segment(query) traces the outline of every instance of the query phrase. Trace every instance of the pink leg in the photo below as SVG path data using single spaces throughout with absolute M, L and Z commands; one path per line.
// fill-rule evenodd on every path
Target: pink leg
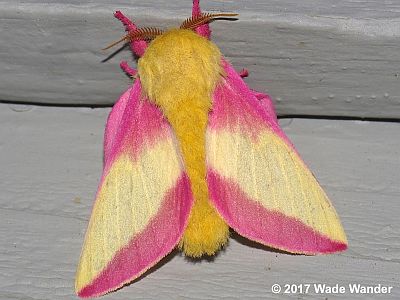
M 208 24 L 204 24 L 196 28 L 195 31 L 200 35 L 209 39 L 211 34 L 211 32 L 210 28 Z M 199 0 L 193 0 L 192 17 L 197 16 L 201 14 L 202 13 L 200 7 Z
M 248 70 L 243 68 L 240 73 L 239 72 L 240 77 L 244 78 L 249 76 L 249 74 Z
M 121 69 L 130 76 L 133 77 L 137 74 L 137 70 L 130 67 L 126 61 L 121 61 L 120 64 Z
M 126 31 L 130 32 L 131 31 L 137 30 L 137 27 L 130 19 L 123 15 L 121 11 L 115 11 L 114 16 L 122 22 L 125 27 Z M 130 46 L 132 50 L 137 56 L 141 57 L 144 53 L 147 47 L 147 42 L 142 40 L 143 41 L 134 41 L 130 43 Z
M 120 11 L 116 11 L 114 14 L 114 16 L 122 22 L 126 29 L 126 31 L 133 31 L 137 29 L 137 28 L 133 22 L 130 19 L 123 15 L 124 14 Z

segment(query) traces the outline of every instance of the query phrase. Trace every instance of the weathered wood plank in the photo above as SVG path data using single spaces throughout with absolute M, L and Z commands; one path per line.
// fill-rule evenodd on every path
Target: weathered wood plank
M 333 0 L 298 2 L 286 1 L 257 1 L 245 2 L 203 1 L 203 8 L 208 11 L 235 11 L 241 15 L 238 22 L 213 22 L 214 40 L 237 69 L 248 68 L 251 76 L 246 80 L 250 86 L 261 91 L 268 91 L 276 101 L 279 114 L 333 115 L 344 116 L 399 118 L 400 112 L 397 108 L 400 102 L 399 77 L 400 51 L 400 5 L 398 1 L 364 1 L 344 0 L 339 3 Z M 95 105 L 111 105 L 130 81 L 118 68 L 119 59 L 133 60 L 127 48 L 106 62 L 101 62 L 110 52 L 104 53 L 99 49 L 124 34 L 121 26 L 112 16 L 113 11 L 120 9 L 136 20 L 140 26 L 175 26 L 190 13 L 191 1 L 177 0 L 163 3 L 159 1 L 85 1 L 85 5 L 75 1 L 53 1 L 49 4 L 31 0 L 22 4 L 11 1 L 0 2 L 0 19 L 2 47 L 0 54 L 0 67 L 4 70 L 0 75 L 0 101 L 26 101 L 42 103 Z
M 282 119 L 281 124 L 330 196 L 340 215 L 349 238 L 350 248 L 344 254 L 321 257 L 309 257 L 278 254 L 236 237 L 225 251 L 212 262 L 190 263 L 179 255 L 173 255 L 154 272 L 130 286 L 108 296 L 103 299 L 207 299 L 211 298 L 242 299 L 281 299 L 270 292 L 272 283 L 337 283 L 347 285 L 351 283 L 374 284 L 380 283 L 395 286 L 392 294 L 384 299 L 397 299 L 400 295 L 399 277 L 400 235 L 399 179 L 400 123 L 320 120 Z M 0 109 L 0 167 L 0 299 L 76 299 L 73 293 L 73 277 L 102 165 L 102 138 L 104 125 L 109 109 L 57 108 L 1 104 Z M 373 298 L 347 294 L 348 298 L 360 299 Z M 321 295 L 314 294 L 303 298 L 321 299 Z M 340 296 L 322 295 L 334 300 Z

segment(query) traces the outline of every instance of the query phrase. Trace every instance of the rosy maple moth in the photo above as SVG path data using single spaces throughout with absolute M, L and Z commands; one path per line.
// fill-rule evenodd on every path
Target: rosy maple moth
M 106 124 L 104 144 L 104 168 L 88 227 L 76 275 L 75 288 L 79 297 L 92 297 L 102 295 L 118 288 L 138 277 L 178 246 L 190 258 L 216 254 L 228 241 L 230 227 L 242 236 L 265 245 L 289 252 L 312 255 L 337 252 L 347 249 L 346 236 L 335 210 L 324 192 L 278 124 L 272 102 L 268 96 L 249 89 L 239 74 L 223 56 L 217 46 L 209 40 L 211 34 L 208 22 L 219 17 L 230 17 L 234 14 L 205 14 L 200 11 L 199 0 L 194 0 L 192 16 L 178 28 L 165 31 L 154 28 L 138 28 L 119 11 L 114 15 L 123 22 L 128 33 L 121 41 L 128 41 L 133 51 L 139 58 L 137 71 L 122 63 L 124 70 L 136 78 L 134 83 L 120 98 L 113 107 Z

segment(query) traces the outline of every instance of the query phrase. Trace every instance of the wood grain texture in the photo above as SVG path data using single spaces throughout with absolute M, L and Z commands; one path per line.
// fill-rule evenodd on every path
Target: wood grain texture
M 292 119 L 281 119 L 280 123 L 331 198 L 340 215 L 349 239 L 350 249 L 339 255 L 311 257 L 275 253 L 235 236 L 225 251 L 212 261 L 190 262 L 177 253 L 168 256 L 154 271 L 135 283 L 102 299 L 280 299 L 279 295 L 271 294 L 272 283 L 314 283 L 341 284 L 358 283 L 375 285 L 379 283 L 394 286 L 392 294 L 380 297 L 384 299 L 398 299 L 400 295 L 399 274 L 400 258 L 400 207 L 398 201 L 400 194 L 399 180 L 400 156 L 400 123 Z M 102 142 L 104 125 L 109 109 L 69 108 L 58 108 L 0 104 L 0 167 L 0 299 L 77 299 L 73 290 L 74 274 L 102 167 Z M 310 295 L 293 295 L 297 299 L 343 299 L 343 295 Z M 346 299 L 376 299 L 373 295 L 346 295 Z
M 380 1 L 352 0 L 318 0 L 297 2 L 289 0 L 251 1 L 202 1 L 202 7 L 208 11 L 234 11 L 241 15 L 237 22 L 213 22 L 214 40 L 237 69 L 248 68 L 251 74 L 247 81 L 251 87 L 271 94 L 275 100 L 279 114 L 291 114 L 400 118 L 400 84 L 400 2 L 393 0 Z M 60 104 L 101 105 L 111 105 L 130 81 L 120 70 L 118 65 L 121 59 L 133 61 L 131 54 L 126 48 L 108 60 L 102 63 L 112 52 L 103 52 L 99 49 L 123 35 L 123 28 L 111 14 L 118 9 L 122 10 L 141 26 L 155 26 L 166 27 L 175 26 L 190 14 L 191 0 L 160 1 L 92 0 L 83 2 L 74 0 L 48 2 L 31 0 L 20 3 L 9 0 L 2 0 L 0 4 L 0 18 L 2 49 L 0 53 L 0 100 Z

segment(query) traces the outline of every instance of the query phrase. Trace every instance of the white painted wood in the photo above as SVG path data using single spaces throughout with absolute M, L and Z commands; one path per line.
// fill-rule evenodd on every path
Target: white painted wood
M 371 295 L 294 295 L 293 299 L 400 299 L 400 242 L 399 170 L 400 166 L 400 124 L 353 121 L 282 119 L 280 123 L 329 195 L 340 215 L 349 239 L 350 249 L 339 255 L 311 257 L 275 253 L 235 236 L 225 251 L 211 262 L 193 263 L 174 253 L 166 258 L 156 269 L 140 280 L 101 299 L 282 299 L 270 292 L 272 283 L 319 283 L 348 285 L 350 283 L 394 285 L 392 294 L 379 297 Z M 0 104 L 0 260 L 0 299 L 30 300 L 61 299 L 77 299 L 73 290 L 74 273 L 102 166 L 102 149 L 103 129 L 109 108 L 94 109 L 84 108 L 56 108 Z
M 237 22 L 218 21 L 212 24 L 214 31 L 214 40 L 237 69 L 248 68 L 251 74 L 247 81 L 251 87 L 271 94 L 275 100 L 279 114 L 293 114 L 399 118 L 400 90 L 400 2 L 396 0 L 326 0 L 294 1 L 290 0 L 256 1 L 202 1 L 204 11 L 233 11 L 241 14 Z M 41 103 L 99 105 L 111 105 L 131 81 L 119 69 L 119 60 L 124 59 L 133 60 L 127 48 L 102 64 L 111 51 L 103 53 L 100 49 L 123 34 L 122 26 L 111 15 L 118 8 L 136 20 L 139 26 L 157 26 L 164 27 L 177 26 L 182 20 L 190 15 L 191 1 L 187 0 L 162 1 L 106 0 L 94 1 L 58 0 L 49 2 L 34 0 L 20 2 L 5 0 L 0 2 L 0 38 L 1 42 L 0 59 L 0 101 L 25 101 Z

